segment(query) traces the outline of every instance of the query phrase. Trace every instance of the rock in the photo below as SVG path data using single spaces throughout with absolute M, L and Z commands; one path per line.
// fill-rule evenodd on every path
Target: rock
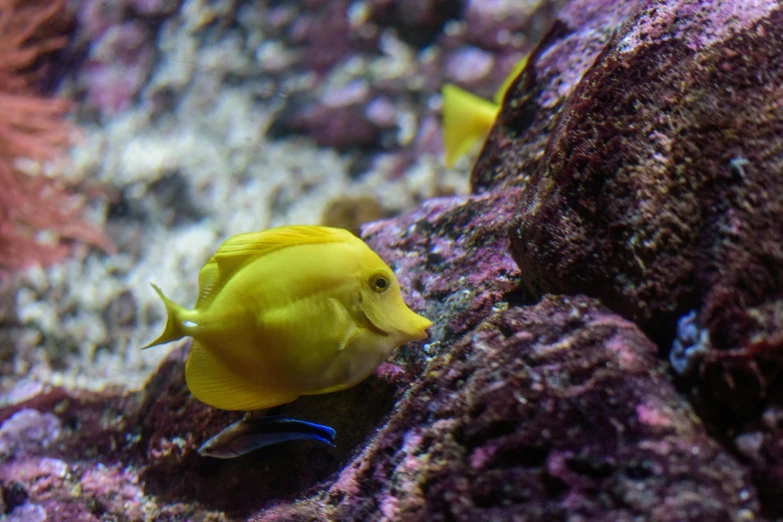
M 695 407 L 713 431 L 734 442 L 755 471 L 765 502 L 775 517 L 783 514 L 779 492 L 781 432 L 763 425 L 763 411 L 783 404 L 783 383 L 778 377 L 783 366 L 783 248 L 783 197 L 778 189 L 783 169 L 783 110 L 779 102 L 779 86 L 783 80 L 783 7 L 774 0 L 754 2 L 737 11 L 731 1 L 691 2 L 572 2 L 559 16 L 553 28 L 534 51 L 529 66 L 515 82 L 471 177 L 476 192 L 525 186 L 511 236 L 512 253 L 520 268 L 522 284 L 531 297 L 551 293 L 582 293 L 599 299 L 617 313 L 638 323 L 669 355 L 673 367 L 691 385 Z
M 777 181 L 780 170 L 775 158 L 782 142 L 771 137 L 783 130 L 783 115 L 766 92 L 783 74 L 775 41 L 783 13 L 773 1 L 727 21 L 711 6 L 698 13 L 703 23 L 668 24 L 665 20 L 675 20 L 681 4 L 661 5 L 655 14 L 639 11 L 638 21 L 598 47 L 596 36 L 615 28 L 601 16 L 601 31 L 591 30 L 587 41 L 569 42 L 576 27 L 567 23 L 583 5 L 574 2 L 564 13 L 560 37 L 541 44 L 548 61 L 531 66 L 515 85 L 514 94 L 522 103 L 508 103 L 484 153 L 502 144 L 514 153 L 478 164 L 473 173 L 500 172 L 495 184 L 518 184 L 530 172 L 512 239 L 512 251 L 523 272 L 523 284 L 533 292 L 581 292 L 598 297 L 624 315 L 640 322 L 655 338 L 672 341 L 676 319 L 698 306 L 698 322 L 709 327 L 712 345 L 721 348 L 741 347 L 755 336 L 775 331 L 775 299 L 783 283 L 774 275 L 783 262 L 775 247 L 783 232 L 776 224 L 783 209 L 776 193 L 763 189 Z M 501 140 L 507 122 L 524 120 L 514 105 L 558 106 L 549 134 L 530 128 L 540 142 L 538 161 L 527 160 L 525 169 L 505 170 L 515 156 L 530 153 L 530 137 Z M 575 80 L 535 91 L 534 83 L 564 69 L 576 60 L 585 65 L 571 75 Z M 591 49 L 587 54 L 550 65 L 565 45 Z M 618 2 L 626 8 L 612 12 L 633 14 L 632 2 Z M 665 46 L 646 43 L 666 35 Z M 479 188 L 490 188 L 476 177 Z
M 286 112 L 278 118 L 268 132 L 270 136 L 283 137 L 295 133 L 309 135 L 319 146 L 332 148 L 342 151 L 347 151 L 355 149 L 371 149 L 377 147 L 381 136 L 381 130 L 366 118 L 364 105 L 354 103 L 336 107 L 318 104 L 313 102 L 297 108 L 291 113 Z
M 464 8 L 464 0 L 370 0 L 370 20 L 381 26 L 393 27 L 404 41 L 416 47 L 424 47 L 435 42 L 446 22 L 460 17 Z
M 98 0 L 86 0 L 79 4 L 77 11 L 78 24 L 75 41 L 68 50 L 65 62 L 71 67 L 84 61 L 75 79 L 79 90 L 84 94 L 86 108 L 95 110 L 101 118 L 119 112 L 129 107 L 147 80 L 155 60 L 154 38 L 157 27 L 165 18 L 175 12 L 181 3 L 174 0 L 121 0 L 109 3 Z
M 16 455 L 21 455 L 42 450 L 59 437 L 61 426 L 60 419 L 49 413 L 42 413 L 33 409 L 22 409 L 4 421 L 0 427 L 0 458 L 6 458 Z
M 513 308 L 494 315 L 434 362 L 397 405 L 389 421 L 367 447 L 326 488 L 311 497 L 263 511 L 252 519 L 256 522 L 319 520 L 402 520 L 419 521 L 468 520 L 655 520 L 659 521 L 754 520 L 759 506 L 749 474 L 721 446 L 707 436 L 685 400 L 676 392 L 657 362 L 657 348 L 634 326 L 589 299 L 546 296 L 538 306 Z
M 613 36 L 644 4 L 643 0 L 613 1 L 594 4 L 586 0 L 572 1 L 557 15 L 549 29 L 530 53 L 527 66 L 507 90 L 506 102 L 502 107 L 495 124 L 471 173 L 473 191 L 480 193 L 508 186 L 524 186 L 531 174 L 545 169 L 547 145 L 556 123 L 560 120 L 565 102 L 571 96 L 586 72 L 608 44 Z

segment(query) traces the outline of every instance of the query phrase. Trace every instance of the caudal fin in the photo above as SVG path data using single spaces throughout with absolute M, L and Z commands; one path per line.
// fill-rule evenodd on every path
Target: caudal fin
M 445 153 L 445 165 L 451 168 L 459 157 L 466 153 L 477 142 L 485 138 L 493 124 L 498 112 L 498 106 L 492 102 L 472 94 L 454 85 L 445 84 L 442 89 L 443 102 L 442 107 L 443 129 L 443 138 Z
M 152 287 L 163 302 L 167 313 L 167 320 L 165 328 L 162 334 L 155 340 L 143 347 L 142 349 L 146 349 L 155 346 L 178 340 L 186 335 L 183 326 L 183 322 L 181 316 L 184 309 L 166 297 L 156 285 L 151 283 Z

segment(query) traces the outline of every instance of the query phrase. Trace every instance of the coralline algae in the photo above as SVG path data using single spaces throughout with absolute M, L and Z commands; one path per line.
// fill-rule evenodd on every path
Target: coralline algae
M 458 520 L 655 520 L 659 521 L 752 520 L 759 507 L 749 473 L 696 423 L 692 411 L 668 380 L 657 359 L 657 348 L 633 325 L 586 298 L 545 297 L 537 306 L 513 308 L 493 315 L 429 367 L 396 406 L 388 422 L 363 451 L 328 485 L 308 498 L 265 510 L 252 519 L 256 522 L 315 520 L 388 520 L 433 521 Z
M 783 312 L 783 251 L 783 198 L 777 189 L 783 169 L 783 115 L 778 88 L 783 80 L 783 7 L 776 1 L 740 2 L 582 2 L 569 3 L 514 85 L 471 178 L 479 191 L 525 186 L 511 234 L 511 251 L 520 268 L 522 284 L 531 295 L 577 292 L 596 297 L 618 313 L 633 320 L 670 355 L 675 371 L 690 374 L 693 397 L 704 420 L 728 439 L 763 431 L 759 452 L 768 456 L 751 462 L 766 499 L 779 515 L 780 429 L 761 425 L 765 410 L 780 407 Z

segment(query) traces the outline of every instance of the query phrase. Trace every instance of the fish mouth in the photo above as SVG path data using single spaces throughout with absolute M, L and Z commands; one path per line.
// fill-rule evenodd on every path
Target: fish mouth
M 432 326 L 432 322 L 425 318 L 411 311 L 410 312 L 414 317 L 412 321 L 414 328 L 401 328 L 393 325 L 387 330 L 380 327 L 372 321 L 372 320 L 364 311 L 360 309 L 361 315 L 364 320 L 367 327 L 370 331 L 380 336 L 387 337 L 394 335 L 400 339 L 400 343 L 419 341 L 427 339 L 429 335 L 426 330 Z
M 426 331 L 434 324 L 429 320 L 422 316 L 416 315 L 417 319 L 416 324 L 417 322 L 416 328 L 411 332 L 404 332 L 410 341 L 421 341 L 425 340 L 429 337 L 429 333 Z
M 409 340 L 408 342 L 422 341 L 427 339 L 429 336 L 428 331 L 427 333 L 424 329 L 419 331 L 412 334 L 408 334 L 407 336 Z

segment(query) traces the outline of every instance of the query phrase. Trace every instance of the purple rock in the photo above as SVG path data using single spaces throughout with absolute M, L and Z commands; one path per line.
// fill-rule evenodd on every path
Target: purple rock
M 305 56 L 307 67 L 318 73 L 324 73 L 346 56 L 350 49 L 350 27 L 347 17 L 348 2 L 344 0 L 331 1 L 322 4 L 307 6 L 313 11 L 301 13 L 291 27 L 291 35 L 293 39 L 305 45 L 307 49 Z
M 398 111 L 392 102 L 387 97 L 377 97 L 365 106 L 365 114 L 368 120 L 379 127 L 386 128 L 392 127 L 397 124 L 398 116 Z
M 6 522 L 43 522 L 49 519 L 45 510 L 42 506 L 33 504 L 26 504 L 16 508 L 2 520 Z
M 362 236 L 379 256 L 392 266 L 405 293 L 406 304 L 433 320 L 430 340 L 438 343 L 449 341 L 471 329 L 489 313 L 494 305 L 515 288 L 518 271 L 507 251 L 506 226 L 514 211 L 517 192 L 513 190 L 506 193 L 474 197 L 439 198 L 427 201 L 418 210 L 394 220 L 382 221 L 364 226 Z M 418 360 L 422 354 L 413 354 L 413 359 Z
M 312 104 L 291 118 L 287 127 L 292 130 L 298 130 L 314 139 L 319 146 L 345 150 L 367 148 L 374 148 L 379 138 L 379 129 L 364 117 L 364 108 L 360 105 L 355 105 L 332 107 L 325 105 Z
M 468 0 L 464 13 L 465 28 L 467 40 L 488 50 L 501 51 L 521 48 L 538 40 L 548 28 L 556 12 L 568 2 L 564 0 L 553 1 L 529 0 L 522 1 L 516 0 Z
M 110 27 L 122 21 L 122 2 L 107 2 L 104 0 L 85 0 L 80 3 L 78 14 L 78 20 L 80 28 L 85 32 L 87 37 L 91 39 L 98 38 Z
M 7 457 L 17 455 L 34 454 L 38 453 L 50 445 L 58 438 L 61 428 L 61 423 L 59 419 L 50 413 L 44 413 L 31 409 L 23 409 L 4 421 L 0 427 L 0 456 Z
M 175 11 L 182 4 L 181 0 L 118 0 L 109 2 L 105 0 L 84 0 L 78 3 L 77 16 L 80 28 L 91 41 L 100 37 L 111 27 L 123 23 L 126 19 L 128 8 L 136 11 L 136 13 L 145 17 L 167 15 Z
M 534 297 L 546 293 L 583 293 L 597 298 L 639 325 L 667 351 L 676 370 L 691 377 L 698 411 L 714 432 L 736 442 L 750 458 L 765 506 L 778 517 L 783 511 L 779 450 L 783 437 L 779 427 L 761 428 L 764 408 L 781 405 L 783 354 L 783 252 L 783 199 L 779 190 L 783 145 L 783 109 L 775 93 L 783 80 L 783 10 L 779 2 L 575 1 L 568 6 L 533 54 L 529 66 L 514 83 L 471 177 L 478 191 L 525 185 L 511 237 L 511 248 L 527 292 Z M 738 433 L 764 433 L 760 439 L 737 438 Z M 750 439 L 762 445 L 751 451 Z
M 182 0 L 129 0 L 128 3 L 140 14 L 147 16 L 168 14 L 175 10 L 182 2 Z
M 112 2 L 101 0 L 86 0 L 79 4 L 77 12 L 78 25 L 76 42 L 69 52 L 76 56 L 87 55 L 75 74 L 78 87 L 84 92 L 87 108 L 97 109 L 100 114 L 112 114 L 129 107 L 149 76 L 156 55 L 155 42 L 155 30 L 164 17 L 174 13 L 181 3 L 177 0 L 123 0 Z
M 144 26 L 135 22 L 127 22 L 120 25 L 110 27 L 92 46 L 82 74 L 82 81 L 86 91 L 86 104 L 90 107 L 98 108 L 102 113 L 109 114 L 121 111 L 129 106 L 148 77 L 153 61 L 153 50 L 149 45 L 150 35 Z
M 420 47 L 430 44 L 435 40 L 448 20 L 458 18 L 461 14 L 463 2 L 451 0 L 370 0 L 371 20 L 381 26 L 394 28 L 398 35 L 405 41 L 415 46 Z
M 758 512 L 758 504 L 748 472 L 695 422 L 689 406 L 657 368 L 656 347 L 633 325 L 587 299 L 546 297 L 538 306 L 515 308 L 494 315 L 432 364 L 397 405 L 388 423 L 356 458 L 330 484 L 305 499 L 262 511 L 253 520 L 257 522 L 308 520 L 517 520 L 543 521 L 573 518 L 610 521 L 641 519 L 668 521 L 739 520 Z
M 440 154 L 442 146 L 432 140 L 398 140 L 393 128 L 399 119 L 395 112 L 432 113 L 431 104 L 445 81 L 453 81 L 481 96 L 492 97 L 511 69 L 533 44 L 521 36 L 527 34 L 534 38 L 541 33 L 554 16 L 554 6 L 561 0 L 542 0 L 519 6 L 511 2 L 503 10 L 514 13 L 512 25 L 502 16 L 484 16 L 481 20 L 481 32 L 491 36 L 491 45 L 486 46 L 463 28 L 472 26 L 464 11 L 469 2 L 388 0 L 374 0 L 367 2 L 296 2 L 271 9 L 265 19 L 265 30 L 280 37 L 286 46 L 297 50 L 284 55 L 291 61 L 275 73 L 284 77 L 292 71 L 313 70 L 323 79 L 310 91 L 286 98 L 284 110 L 278 113 L 268 135 L 276 138 L 295 133 L 311 136 L 319 145 L 354 151 L 358 170 L 371 165 L 378 153 L 395 154 L 399 161 L 390 169 L 389 178 L 403 177 L 421 155 Z M 335 91 L 340 92 L 344 83 L 348 92 L 360 81 L 369 89 L 351 108 L 344 102 L 337 111 L 329 101 Z M 359 79 L 351 78 L 342 65 L 354 61 L 358 64 L 367 63 L 376 66 L 388 62 L 392 70 L 379 73 L 358 69 Z M 399 55 L 420 52 L 421 58 L 400 70 L 394 49 L 399 49 Z M 421 117 L 418 121 L 417 136 L 432 137 L 432 127 L 427 118 Z M 419 46 L 434 44 L 420 51 Z M 504 35 L 498 44 L 498 33 Z
M 333 108 L 344 107 L 367 102 L 370 90 L 367 82 L 360 80 L 353 80 L 337 88 L 326 90 L 322 95 L 320 100 L 325 106 Z
M 468 84 L 480 80 L 490 72 L 494 64 L 494 59 L 492 54 L 475 47 L 464 47 L 453 52 L 447 59 L 445 69 L 446 77 L 448 80 L 462 84 Z

